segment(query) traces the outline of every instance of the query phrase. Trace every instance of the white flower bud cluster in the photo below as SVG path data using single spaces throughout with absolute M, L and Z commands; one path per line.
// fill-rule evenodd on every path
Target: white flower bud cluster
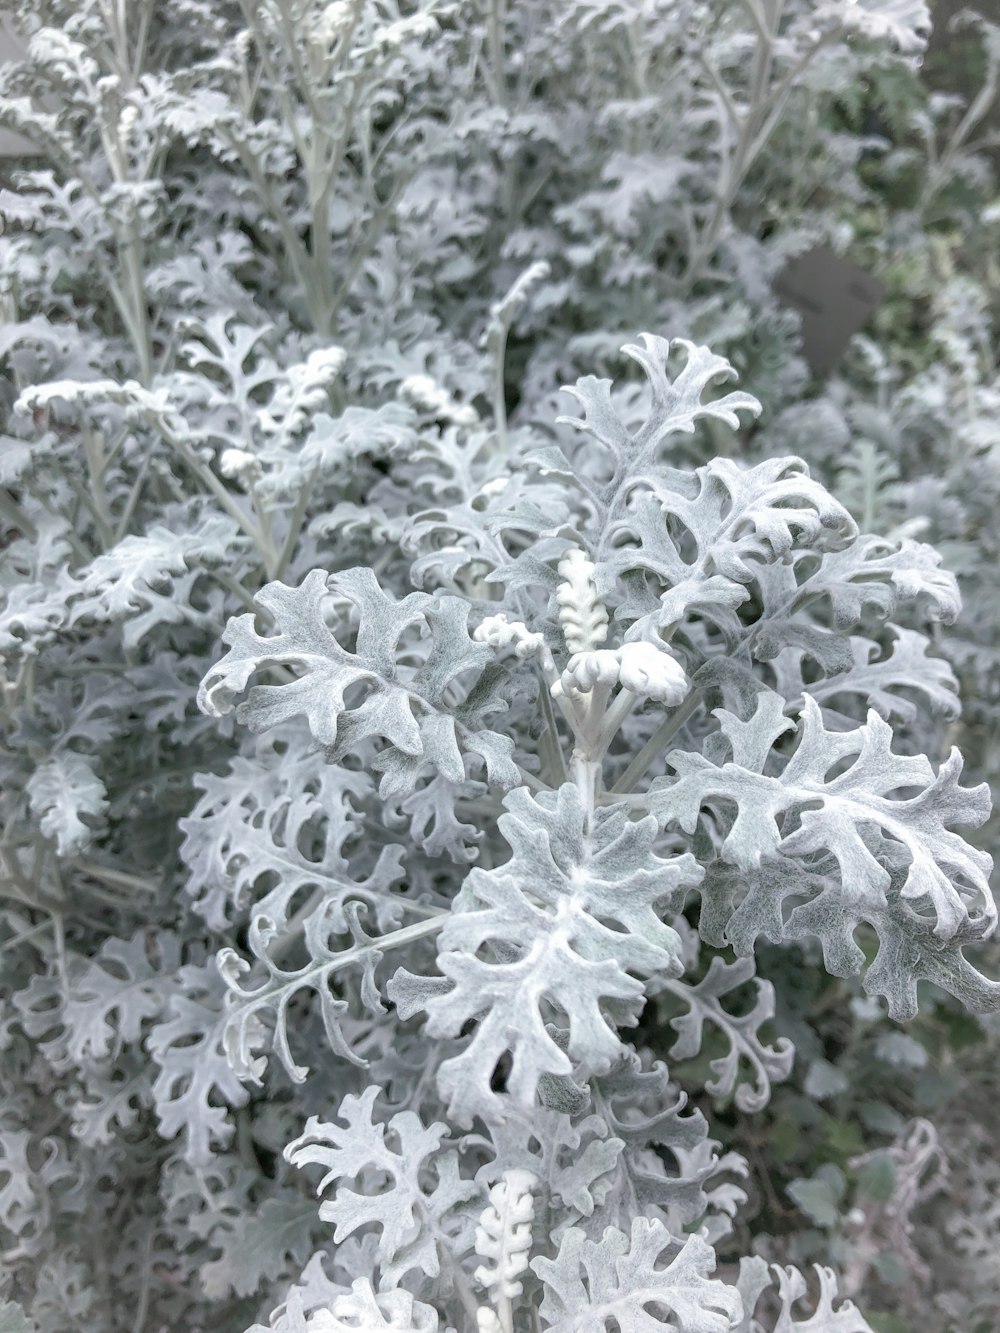
M 479 420 L 478 413 L 471 406 L 457 402 L 449 392 L 429 375 L 417 374 L 408 377 L 402 381 L 399 387 L 400 396 L 412 405 L 427 412 L 440 419 L 452 422 L 457 425 L 474 426 Z
M 489 1190 L 489 1203 L 481 1215 L 475 1234 L 475 1253 L 488 1261 L 476 1268 L 475 1277 L 494 1297 L 508 1301 L 522 1293 L 521 1275 L 527 1270 L 531 1241 L 531 1228 L 534 1215 L 534 1202 L 532 1191 L 539 1183 L 531 1172 L 521 1169 L 509 1169 L 503 1173 L 503 1179 Z M 493 1327 L 487 1320 L 485 1327 L 488 1331 Z
M 121 111 L 118 122 L 118 138 L 121 143 L 127 145 L 139 118 L 139 108 L 133 104 L 127 104 Z
M 485 643 L 498 650 L 511 649 L 519 660 L 526 660 L 542 652 L 545 646 L 543 635 L 531 632 L 522 622 L 509 622 L 503 613 L 486 618 L 474 631 L 472 636 L 475 641 Z
M 350 29 L 353 22 L 353 9 L 348 0 L 334 0 L 320 14 L 310 33 L 310 40 L 322 51 L 327 51 L 333 47 L 343 33 Z
M 332 344 L 326 347 L 315 349 L 309 353 L 306 363 L 309 376 L 314 379 L 322 377 L 331 380 L 339 374 L 347 359 L 347 353 L 343 347 Z
M 232 479 L 238 479 L 245 483 L 251 482 L 257 479 L 261 473 L 259 462 L 256 456 L 248 451 L 236 448 L 229 448 L 224 450 L 219 459 L 219 468 L 223 475 Z
M 686 674 L 681 664 L 670 652 L 647 641 L 637 641 L 623 645 L 619 652 L 621 667 L 619 681 L 623 687 L 642 697 L 650 698 L 670 706 L 678 705 L 688 692 L 689 684 Z
M 287 437 L 301 429 L 313 414 L 329 406 L 329 387 L 340 373 L 348 356 L 341 346 L 332 345 L 311 351 L 304 364 L 291 368 L 288 372 L 288 383 L 279 387 L 273 396 L 269 408 L 259 408 L 255 415 L 258 426 L 269 435 L 283 432 Z
M 551 271 L 549 263 L 543 260 L 534 262 L 515 282 L 503 298 L 492 306 L 490 312 L 490 322 L 508 327 L 525 305 L 534 287 L 548 277 Z
M 376 34 L 376 40 L 381 48 L 387 52 L 398 49 L 411 40 L 421 41 L 428 37 L 437 35 L 440 28 L 435 17 L 426 13 L 419 13 L 395 21 L 378 30 Z
M 573 654 L 559 680 L 551 687 L 554 697 L 587 694 L 597 686 L 615 686 L 619 681 L 620 661 L 616 650 L 603 649 Z
M 598 599 L 594 577 L 595 566 L 579 548 L 573 548 L 559 562 L 558 571 L 563 580 L 557 590 L 556 597 L 566 645 L 572 653 L 585 652 L 595 648 L 606 639 L 608 627 L 608 611 Z
M 615 651 L 605 649 L 574 654 L 552 689 L 554 697 L 588 694 L 597 686 L 620 686 L 643 698 L 648 698 L 672 707 L 680 703 L 688 691 L 688 681 L 683 668 L 677 659 L 664 649 L 645 641 L 626 643 Z

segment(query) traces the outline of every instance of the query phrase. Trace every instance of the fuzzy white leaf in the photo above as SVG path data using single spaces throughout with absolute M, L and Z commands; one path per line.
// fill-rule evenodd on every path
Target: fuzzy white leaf
M 327 1169 L 319 1187 L 320 1192 L 335 1184 L 334 1198 L 321 1204 L 320 1218 L 335 1225 L 334 1240 L 338 1243 L 361 1228 L 373 1226 L 379 1229 L 379 1253 L 384 1285 L 389 1286 L 415 1267 L 432 1278 L 441 1270 L 434 1228 L 426 1225 L 428 1215 L 438 1224 L 448 1213 L 479 1193 L 477 1185 L 458 1176 L 456 1152 L 441 1150 L 441 1143 L 448 1131 L 443 1122 L 424 1127 L 413 1112 L 399 1112 L 385 1124 L 373 1118 L 374 1104 L 382 1090 L 372 1085 L 359 1097 L 347 1095 L 339 1108 L 344 1125 L 325 1123 L 311 1116 L 302 1135 L 287 1146 L 284 1156 L 295 1166 L 317 1163 Z
M 654 1333 L 658 1330 L 674 1330 L 678 1333 L 728 1333 L 743 1308 L 738 1292 L 709 1277 L 716 1264 L 713 1251 L 698 1235 L 675 1241 L 660 1221 L 635 1217 L 630 1235 L 608 1228 L 599 1242 L 589 1241 L 577 1227 L 564 1233 L 556 1259 L 537 1258 L 531 1265 L 546 1286 L 541 1311 L 550 1333 L 606 1333 L 608 1319 L 614 1318 L 623 1333 Z
M 493 871 L 472 870 L 441 933 L 438 963 L 443 979 L 425 979 L 401 970 L 388 985 L 402 1017 L 426 1010 L 430 1036 L 456 1036 L 472 1018 L 477 1024 L 464 1052 L 442 1064 L 438 1082 L 454 1116 L 466 1124 L 478 1109 L 492 1105 L 491 1079 L 498 1061 L 508 1052 L 513 1060 L 506 1087 L 520 1104 L 530 1106 L 544 1076 L 606 1070 L 624 1050 L 616 1027 L 634 1024 L 645 998 L 641 976 L 676 975 L 680 968 L 678 936 L 661 918 L 673 896 L 700 879 L 700 871 L 690 854 L 666 860 L 653 853 L 654 821 L 631 822 L 624 807 L 610 807 L 586 816 L 577 788 L 567 783 L 557 792 L 531 797 L 523 787 L 510 794 L 499 826 L 514 852 L 510 861 Z M 569 1028 L 568 1047 L 562 1050 L 548 1030 L 549 1018 Z
M 60 856 L 73 856 L 88 845 L 94 836 L 94 829 L 85 820 L 101 818 L 107 808 L 107 790 L 96 773 L 91 759 L 77 752 L 63 751 L 44 762 L 29 779 L 27 790 L 32 811 L 38 817 L 41 831 L 55 842 Z
M 936 776 L 927 758 L 892 753 L 892 729 L 873 711 L 865 724 L 847 733 L 826 731 L 818 704 L 809 696 L 804 702 L 798 748 L 783 764 L 771 758 L 773 745 L 795 725 L 783 714 L 781 698 L 768 692 L 758 696 L 757 711 L 747 723 L 725 710 L 717 710 L 725 743 L 716 750 L 717 759 L 677 752 L 667 758 L 679 777 L 656 784 L 656 807 L 693 832 L 703 800 L 734 800 L 737 813 L 719 848 L 724 859 L 748 872 L 770 856 L 797 857 L 826 852 L 836 858 L 845 892 L 862 912 L 865 898 L 883 905 L 891 876 L 865 839 L 868 832 L 905 850 L 909 862 L 902 897 L 927 905 L 940 939 L 949 940 L 970 920 L 987 932 L 996 920 L 996 907 L 988 882 L 992 859 L 951 830 L 953 825 L 978 826 L 989 814 L 990 800 L 986 786 L 964 789 L 957 784 L 963 761 L 955 749 Z M 794 831 L 779 828 L 779 820 L 793 809 L 801 813 Z M 897 797 L 895 792 L 916 788 L 917 795 Z M 829 780 L 826 775 L 836 766 L 842 770 Z
M 385 772 L 380 790 L 383 797 L 408 791 L 428 765 L 458 783 L 465 779 L 462 749 L 481 755 L 493 780 L 507 787 L 519 780 L 511 758 L 512 740 L 488 728 L 488 718 L 506 709 L 491 648 L 474 641 L 468 631 L 468 604 L 458 598 L 412 593 L 397 602 L 382 591 L 370 569 L 356 569 L 333 575 L 314 569 L 297 589 L 274 582 L 257 595 L 257 604 L 272 616 L 277 633 L 264 636 L 257 631 L 253 614 L 231 620 L 224 636 L 230 652 L 204 677 L 198 704 L 216 717 L 232 711 L 236 697 L 248 695 L 236 712 L 240 721 L 259 732 L 301 714 L 313 735 L 336 760 L 374 738 L 386 742 L 374 764 Z M 285 684 L 246 687 L 256 671 L 285 666 L 300 674 Z M 448 704 L 448 691 L 456 677 L 468 672 L 478 673 L 482 688 L 467 691 L 464 702 Z M 334 629 L 329 622 L 335 594 L 357 609 L 358 624 L 355 632 L 346 616 Z M 358 703 L 345 702 L 345 695 L 356 686 L 365 687 Z M 356 632 L 356 650 L 347 650 L 339 639 Z M 422 650 L 415 637 L 422 628 L 428 636 Z
M 396 1330 L 400 1333 L 435 1333 L 439 1326 L 437 1313 L 429 1307 L 415 1300 L 409 1292 L 399 1289 L 376 1293 L 367 1279 L 357 1278 L 351 1292 L 335 1296 L 329 1310 L 319 1310 L 312 1315 L 307 1324 L 308 1333 L 375 1333 L 383 1329 Z

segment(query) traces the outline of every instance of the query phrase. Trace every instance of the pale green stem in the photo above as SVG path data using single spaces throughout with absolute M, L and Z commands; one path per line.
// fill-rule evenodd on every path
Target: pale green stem
M 289 519 L 287 532 L 277 560 L 274 578 L 281 579 L 286 571 L 302 529 L 308 503 L 313 494 L 313 488 L 319 471 L 318 467 L 311 471 L 301 489 Z
M 589 759 L 577 753 L 573 758 L 573 775 L 583 803 L 585 827 L 589 833 L 592 822 L 601 780 L 601 761 Z
M 86 498 L 95 521 L 102 544 L 106 550 L 114 545 L 116 540 L 104 483 L 107 464 L 102 448 L 102 435 L 84 427 L 82 435 L 90 485 Z
M 242 531 L 251 538 L 258 552 L 263 555 L 265 545 L 262 535 L 256 526 L 213 472 L 191 451 L 187 445 L 161 418 L 156 421 L 157 428 L 166 442 L 234 519 Z
M 125 235 L 119 243 L 119 254 L 127 279 L 125 304 L 119 306 L 131 337 L 138 361 L 138 379 L 143 386 L 148 387 L 152 383 L 153 369 L 148 307 L 144 284 L 144 264 L 141 238 L 136 220 L 132 214 Z
M 152 1257 L 155 1231 L 150 1227 L 144 1247 L 145 1256 L 141 1266 L 140 1279 L 141 1286 L 132 1327 L 132 1333 L 143 1333 L 146 1323 L 149 1302 L 151 1278 L 153 1270 Z
M 701 704 L 701 695 L 697 688 L 692 689 L 678 708 L 668 715 L 637 754 L 611 789 L 612 793 L 627 792 L 655 759 L 662 754 L 667 744 L 682 728 Z
M 102 881 L 112 886 L 131 889 L 139 892 L 157 894 L 160 887 L 156 882 L 109 867 L 102 866 L 86 860 L 77 859 L 76 867 L 91 877 Z
M 272 618 L 269 612 L 262 608 L 255 602 L 253 594 L 248 590 L 232 575 L 224 569 L 214 568 L 208 571 L 220 584 L 230 590 L 243 604 L 250 611 L 259 616 L 266 622 L 271 622 Z
M 605 753 L 623 723 L 638 701 L 638 696 L 630 690 L 623 687 L 612 702 L 605 715 L 599 739 L 601 754 Z
M 120 542 L 126 534 L 134 512 L 148 472 L 152 455 L 146 452 L 141 462 L 130 490 L 124 508 L 116 526 L 114 537 L 115 543 Z
M 578 716 L 583 743 L 581 747 L 584 757 L 588 760 L 599 760 L 601 756 L 601 748 L 600 739 L 607 706 L 612 686 L 605 684 L 598 684 L 582 695 L 569 695 L 570 701 Z
M 50 918 L 26 930 L 6 941 L 0 946 L 0 955 L 1 955 L 30 940 L 42 933 L 52 928 L 52 922 Z
M 29 542 L 38 542 L 38 530 L 34 523 L 4 488 L 0 488 L 0 514 L 13 526 L 19 530 Z
M 490 67 L 494 90 L 495 101 L 500 108 L 506 109 L 508 101 L 504 30 L 506 21 L 505 8 L 505 0 L 489 0 L 488 36 L 490 51 Z
M 946 185 L 955 161 L 976 125 L 988 114 L 997 91 L 1000 61 L 992 60 L 982 87 L 967 109 L 938 160 L 932 164 L 925 179 L 925 187 L 920 200 L 921 209 L 926 210 L 934 196 Z
M 550 790 L 549 785 L 525 769 L 521 765 L 517 765 L 518 771 L 524 785 L 534 791 L 541 791 Z
M 543 682 L 539 694 L 544 721 L 544 730 L 542 738 L 542 747 L 553 785 L 557 787 L 566 782 L 568 778 L 563 751 L 560 742 L 556 719 L 548 680 Z
M 267 507 L 265 502 L 260 496 L 255 486 L 251 485 L 250 494 L 257 523 L 259 550 L 263 563 L 266 580 L 271 581 L 278 577 L 277 570 L 280 558 L 274 541 L 271 511 Z
M 784 0 L 765 0 L 764 13 L 753 2 L 746 4 L 758 33 L 750 76 L 749 105 L 741 116 L 729 94 L 723 96 L 724 103 L 737 128 L 737 139 L 731 153 L 724 153 L 711 216 L 697 239 L 681 284 L 682 293 L 689 293 L 713 256 L 739 190 L 748 172 L 775 131 L 798 79 L 822 48 L 834 40 L 840 33 L 825 33 L 803 53 L 787 74 L 770 87 L 774 58 Z M 718 73 L 703 61 L 717 90 L 722 86 Z
M 499 454 L 506 459 L 509 453 L 505 384 L 505 356 L 509 325 L 506 321 L 501 321 L 495 331 L 491 331 L 490 342 L 493 361 L 492 372 L 492 400 L 495 432 Z

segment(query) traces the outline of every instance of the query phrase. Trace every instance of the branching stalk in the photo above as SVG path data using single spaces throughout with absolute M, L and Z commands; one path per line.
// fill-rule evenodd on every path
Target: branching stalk
M 650 738 L 636 755 L 611 789 L 612 793 L 629 791 L 637 779 L 641 777 L 652 762 L 661 755 L 669 742 L 683 727 L 700 706 L 702 701 L 700 692 L 695 686 L 681 704 L 664 719 Z

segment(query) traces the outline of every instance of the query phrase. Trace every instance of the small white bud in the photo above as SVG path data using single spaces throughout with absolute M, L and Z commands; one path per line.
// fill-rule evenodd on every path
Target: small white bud
M 401 396 L 417 405 L 433 405 L 440 393 L 440 387 L 430 376 L 423 374 L 417 374 L 406 377 L 399 385 Z
M 618 652 L 606 649 L 578 653 L 574 654 L 551 691 L 557 696 L 588 693 L 597 685 L 612 686 L 618 682 L 620 667 Z
M 127 144 L 136 125 L 139 115 L 138 108 L 132 104 L 127 104 L 120 113 L 118 124 L 118 137 L 123 144 Z
M 320 48 L 329 50 L 335 44 L 342 34 L 350 29 L 353 21 L 352 6 L 345 0 L 333 0 L 318 17 L 311 34 L 312 41 Z
M 618 684 L 640 697 L 653 699 L 672 707 L 680 703 L 688 691 L 688 680 L 681 664 L 667 651 L 647 642 L 633 642 L 614 650 L 604 649 L 575 653 L 552 688 L 553 697 L 587 694 L 597 686 L 613 686 Z
M 502 329 L 508 328 L 513 320 L 525 306 L 533 288 L 548 277 L 551 271 L 549 263 L 543 260 L 534 262 L 525 272 L 521 274 L 501 300 L 493 305 L 490 310 L 490 326 Z
M 236 448 L 230 448 L 223 451 L 219 459 L 220 470 L 224 476 L 231 478 L 238 478 L 245 479 L 259 474 L 259 466 L 257 458 L 252 453 Z
M 472 426 L 478 422 L 478 415 L 472 407 L 460 403 L 442 386 L 429 375 L 417 374 L 405 378 L 399 385 L 400 397 L 414 406 L 442 419 L 458 425 Z
M 619 680 L 621 685 L 639 696 L 653 699 L 672 707 L 680 703 L 687 693 L 689 686 L 688 680 L 681 664 L 672 654 L 648 641 L 637 641 L 623 645 L 618 651 L 620 666 Z
M 544 639 L 541 634 L 530 632 L 522 622 L 509 622 L 505 614 L 501 613 L 485 619 L 473 632 L 474 641 L 488 644 L 497 650 L 511 649 L 519 660 L 525 660 L 540 653 L 544 648 Z
M 579 548 L 572 548 L 559 562 L 558 571 L 564 580 L 555 593 L 567 648 L 573 653 L 584 652 L 596 647 L 607 638 L 608 611 L 598 599 L 594 578 L 595 566 Z
M 339 374 L 347 359 L 347 353 L 343 347 L 336 345 L 331 345 L 326 347 L 315 349 L 309 353 L 306 364 L 312 377 L 325 376 L 331 380 Z
M 436 19 L 430 14 L 417 14 L 395 21 L 380 29 L 375 38 L 385 51 L 401 48 L 408 40 L 414 39 L 418 41 L 438 33 L 439 27 Z

